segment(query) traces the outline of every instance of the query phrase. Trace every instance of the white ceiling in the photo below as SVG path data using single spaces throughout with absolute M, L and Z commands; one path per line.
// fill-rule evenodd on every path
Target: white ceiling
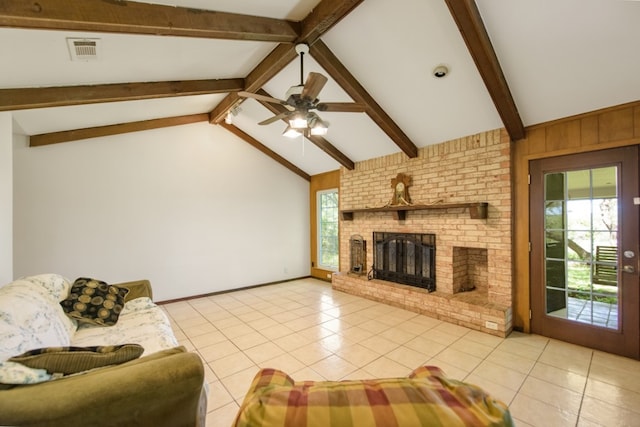
M 323 36 L 322 40 L 418 147 L 501 127 L 501 120 L 444 0 L 365 0 Z M 525 126 L 640 99 L 640 1 L 609 0 L 475 0 Z M 245 77 L 275 47 L 276 43 L 174 37 L 0 28 L 0 55 L 3 59 L 0 88 L 10 88 Z M 219 94 L 15 111 L 13 115 L 18 126 L 29 135 L 156 118 L 210 112 L 225 96 Z M 235 125 L 311 175 L 340 168 L 338 163 L 308 141 L 291 140 L 280 136 L 286 124 L 280 121 L 264 127 L 256 124 L 272 114 L 254 100 L 247 100 L 234 120 Z M 332 124 L 326 139 L 354 162 L 401 151 L 365 113 L 319 113 Z M 295 20 L 301 20 L 316 6 L 319 0 L 205 0 L 158 0 L 154 3 Z M 98 61 L 86 62 L 70 61 L 66 37 L 101 38 L 101 56 Z M 299 81 L 299 61 L 294 61 L 263 87 L 274 97 L 283 97 L 287 89 Z M 331 78 L 320 94 L 321 101 L 352 101 Z M 433 68 L 445 63 L 451 71 L 443 80 L 432 77 Z M 328 74 L 307 54 L 304 70 Z

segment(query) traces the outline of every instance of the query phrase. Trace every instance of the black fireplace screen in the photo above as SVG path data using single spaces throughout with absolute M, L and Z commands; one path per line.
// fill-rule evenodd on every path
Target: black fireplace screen
M 435 290 L 435 234 L 430 234 L 375 232 L 373 232 L 374 254 L 373 278 L 424 288 L 431 292 Z

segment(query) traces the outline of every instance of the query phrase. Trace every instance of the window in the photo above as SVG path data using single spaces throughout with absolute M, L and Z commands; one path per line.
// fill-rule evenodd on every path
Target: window
M 338 189 L 331 189 L 317 192 L 318 244 L 318 267 L 324 269 L 334 271 L 338 271 L 339 255 L 338 222 Z
M 618 330 L 619 283 L 618 278 L 618 172 L 616 165 L 598 168 L 545 173 L 545 201 L 544 210 L 545 232 L 546 294 L 547 315 Z

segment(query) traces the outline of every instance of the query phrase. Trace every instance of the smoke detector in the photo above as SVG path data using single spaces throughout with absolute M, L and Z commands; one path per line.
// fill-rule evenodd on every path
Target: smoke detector
M 446 65 L 442 64 L 441 64 L 437 66 L 436 66 L 433 71 L 433 76 L 436 78 L 441 78 L 445 77 L 449 73 L 449 69 Z
M 73 61 L 94 61 L 99 59 L 99 55 L 101 40 L 96 38 L 67 38 L 67 42 L 72 62 Z

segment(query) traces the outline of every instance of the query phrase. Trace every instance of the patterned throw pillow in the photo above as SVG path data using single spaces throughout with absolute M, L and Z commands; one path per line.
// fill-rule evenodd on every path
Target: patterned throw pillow
M 80 323 L 86 323 L 101 326 L 111 326 L 115 325 L 121 312 L 125 302 L 124 300 L 129 290 L 126 288 L 110 285 L 102 281 L 88 278 L 78 278 L 72 286 L 69 296 L 60 303 L 66 314 Z
M 140 357 L 144 350 L 143 347 L 137 344 L 124 344 L 113 346 L 73 347 L 51 347 L 34 350 L 29 351 L 18 356 L 10 358 L 9 361 L 19 363 L 30 368 L 37 369 L 44 369 L 50 373 L 61 373 L 66 375 L 110 365 L 120 364 Z

